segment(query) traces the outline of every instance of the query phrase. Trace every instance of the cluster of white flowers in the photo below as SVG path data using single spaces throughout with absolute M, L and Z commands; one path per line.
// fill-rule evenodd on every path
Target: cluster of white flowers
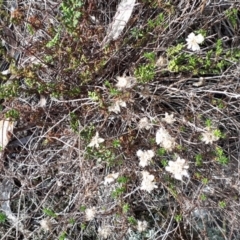
M 141 188 L 139 189 L 144 190 L 150 193 L 153 189 L 154 191 L 154 188 L 157 188 L 157 186 L 154 181 L 154 175 L 148 174 L 150 173 L 146 171 L 142 171 L 142 177 L 143 175 L 141 186 Z
M 169 161 L 168 166 L 164 169 L 167 169 L 165 170 L 173 174 L 175 179 L 180 180 L 182 180 L 183 175 L 184 176 L 189 177 L 189 175 L 187 171 L 187 170 L 189 167 L 187 164 L 185 159 L 181 159 L 179 156 L 176 161 Z
M 96 208 L 94 207 L 92 208 L 87 208 L 85 211 L 85 213 L 86 221 L 90 221 L 93 220 L 96 214 Z
M 151 123 L 150 123 L 148 118 L 147 117 L 143 117 L 142 120 L 141 118 L 138 124 L 138 128 L 140 129 L 144 129 L 148 130 L 152 127 Z
M 91 140 L 91 141 L 88 145 L 88 147 L 94 147 L 99 148 L 99 144 L 105 141 L 104 139 L 99 137 L 99 133 L 97 131 L 95 135 Z
M 103 238 L 104 239 L 108 238 L 110 236 L 111 232 L 110 227 L 108 226 L 102 226 L 104 227 L 100 227 L 99 226 L 98 231 L 99 236 Z
M 139 158 L 140 161 L 139 164 L 141 167 L 145 167 L 145 166 L 149 165 L 149 164 L 151 160 L 154 156 L 155 154 L 153 150 L 147 150 L 141 151 L 143 150 L 138 150 L 137 153 L 136 153 Z
M 115 112 L 117 114 L 121 112 L 121 108 L 119 107 L 126 107 L 126 102 L 125 102 L 121 100 L 117 100 L 112 106 L 108 107 L 108 110 L 111 112 Z
M 219 140 L 219 137 L 215 135 L 214 130 L 210 128 L 206 128 L 206 132 L 202 133 L 202 138 L 200 139 L 204 142 L 206 143 L 204 144 L 213 144 L 211 143 L 215 142 Z
M 187 42 L 187 46 L 188 44 L 187 48 L 192 50 L 193 51 L 199 51 L 200 49 L 199 43 L 200 45 L 204 40 L 204 38 L 202 34 L 195 35 L 193 32 L 189 34 L 186 40 Z
M 116 77 L 118 81 L 116 85 L 116 86 L 119 90 L 123 90 L 128 88 L 132 88 L 136 83 L 137 82 L 136 78 L 132 77 L 123 77 L 117 76 L 119 77 Z
M 166 117 L 162 118 L 162 122 L 163 121 L 171 125 L 173 123 L 176 121 L 174 117 L 173 113 L 169 115 L 166 111 L 165 116 Z
M 160 145 L 164 148 L 169 151 L 172 151 L 175 146 L 175 142 L 174 138 L 171 137 L 167 130 L 161 127 L 156 133 L 156 143 Z
M 104 185 L 105 185 L 109 184 L 113 182 L 118 178 L 119 174 L 119 172 L 115 173 L 113 173 L 106 176 L 104 180 Z
M 147 221 L 143 220 L 145 221 L 139 221 L 138 219 L 137 224 L 137 230 L 140 232 L 142 232 L 146 230 L 148 226 L 148 225 Z

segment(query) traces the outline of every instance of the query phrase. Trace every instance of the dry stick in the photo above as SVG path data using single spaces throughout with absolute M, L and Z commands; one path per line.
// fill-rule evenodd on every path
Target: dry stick
M 1 186 L 0 197 L 3 202 L 2 201 L 1 208 L 3 212 L 4 212 L 8 219 L 11 224 L 12 222 L 13 227 L 17 228 L 16 229 L 16 236 L 17 238 L 18 230 L 24 234 L 25 235 L 29 235 L 29 231 L 25 229 L 21 222 L 19 222 L 18 217 L 15 216 L 11 210 L 10 205 L 10 196 L 12 189 L 12 184 L 9 179 L 4 179 L 2 182 Z M 2 240 L 3 239 L 4 239 L 7 233 L 3 236 Z M 9 230 L 8 233 L 10 230 L 9 228 Z M 20 205 L 19 206 L 20 208 Z M 18 212 L 19 214 L 19 211 Z
M 113 21 L 108 27 L 107 34 L 103 40 L 102 44 L 101 42 L 101 47 L 104 48 L 111 40 L 115 40 L 118 39 L 123 30 L 127 24 L 132 14 L 133 9 L 135 5 L 135 1 L 137 0 L 122 0 L 118 6 L 116 13 L 113 19 Z

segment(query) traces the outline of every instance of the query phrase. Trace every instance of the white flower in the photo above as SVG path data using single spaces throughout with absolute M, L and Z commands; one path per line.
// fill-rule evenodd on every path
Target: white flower
M 85 211 L 86 221 L 90 221 L 93 220 L 96 214 L 96 208 L 94 207 L 92 208 L 87 208 Z
M 150 173 L 146 171 L 142 171 L 143 178 L 142 179 L 141 188 L 139 189 L 144 190 L 145 190 L 150 193 L 153 190 L 155 190 L 153 189 L 158 187 L 155 184 L 154 179 L 154 175 L 148 174 Z
M 145 166 L 149 165 L 149 164 L 151 160 L 154 156 L 155 154 L 153 150 L 145 150 L 147 151 L 138 150 L 137 153 L 136 153 L 140 160 L 139 164 L 141 167 L 145 167 Z
M 173 113 L 169 115 L 166 111 L 165 113 L 165 117 L 161 119 L 163 120 L 163 121 L 169 124 L 171 124 L 176 121 L 173 115 Z
M 137 224 L 137 230 L 140 232 L 142 232 L 146 230 L 148 226 L 148 225 L 147 221 L 143 220 L 145 221 L 139 221 L 138 219 Z
M 205 85 L 206 80 L 204 79 L 206 78 L 200 77 L 198 82 L 193 83 L 192 85 L 196 87 L 200 87 L 204 85 Z
M 175 179 L 180 180 L 182 180 L 183 175 L 184 176 L 189 177 L 189 175 L 187 171 L 187 169 L 190 167 L 186 164 L 186 160 L 185 159 L 181 159 L 179 156 L 175 162 L 173 161 L 169 161 L 168 166 L 164 169 L 167 169 L 165 170 L 173 174 Z
M 100 227 L 98 228 L 98 232 L 99 236 L 103 238 L 104 239 L 108 238 L 109 235 L 110 237 L 111 231 L 109 226 L 103 226 L 105 227 Z
M 7 75 L 11 73 L 10 69 L 8 69 L 1 72 L 2 75 Z
M 96 146 L 94 147 L 99 148 L 99 143 L 101 143 L 105 141 L 104 139 L 99 137 L 99 133 L 97 131 L 96 134 L 91 140 L 90 144 L 88 144 L 89 147 L 93 147 Z
M 45 98 L 42 94 L 40 97 L 40 100 L 38 104 L 40 107 L 45 107 L 47 102 L 46 96 Z
M 149 121 L 147 117 L 143 117 L 142 120 L 141 118 L 138 124 L 138 128 L 140 129 L 144 129 L 144 127 L 147 131 L 148 130 L 152 127 L 150 122 Z
M 209 129 L 211 128 L 206 128 L 206 132 L 202 133 L 202 137 L 201 141 L 205 142 L 205 144 L 210 144 L 208 143 L 212 144 L 214 142 L 219 140 L 219 137 L 214 134 L 214 130 Z
M 202 34 L 198 34 L 197 37 L 193 32 L 189 34 L 186 40 L 187 42 L 187 46 L 188 44 L 187 48 L 190 49 L 192 49 L 192 51 L 199 51 L 200 49 L 199 44 L 201 44 L 204 40 L 204 38 Z
M 133 87 L 136 82 L 136 78 L 132 77 L 122 77 L 118 76 L 116 77 L 118 81 L 116 85 L 116 86 L 119 90 L 123 90 L 124 89 Z
M 117 100 L 112 106 L 108 107 L 108 110 L 111 112 L 115 112 L 117 114 L 121 112 L 120 106 L 121 107 L 126 107 L 126 102 L 125 102 L 121 100 Z
M 167 66 L 168 62 L 167 58 L 166 58 L 162 56 L 160 56 L 155 65 L 158 67 L 160 67 Z
M 118 178 L 119 174 L 119 172 L 115 173 L 113 173 L 106 176 L 104 180 L 104 185 L 106 185 L 113 182 Z
M 51 223 L 50 219 L 46 218 L 47 219 L 42 219 L 40 222 L 40 224 L 41 228 L 45 231 L 50 231 L 52 227 L 52 221 Z
M 63 186 L 63 182 L 59 180 L 57 180 L 56 183 L 58 187 L 62 187 Z
M 160 128 L 156 133 L 156 143 L 160 145 L 167 150 L 172 151 L 175 145 L 175 141 L 170 135 L 167 131 L 166 129 L 162 128 Z

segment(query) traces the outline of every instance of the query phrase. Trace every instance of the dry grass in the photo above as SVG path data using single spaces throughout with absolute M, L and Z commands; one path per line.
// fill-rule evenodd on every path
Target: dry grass
M 72 7 L 73 13 L 82 12 L 75 29 L 66 22 L 60 1 L 18 1 L 15 11 L 10 12 L 12 1 L 4 1 L 1 8 L 2 28 L 2 37 L 7 44 L 2 50 L 1 72 L 11 63 L 11 76 L 2 76 L 1 96 L 2 118 L 7 114 L 17 119 L 12 138 L 1 158 L 1 214 L 0 239 L 103 239 L 99 235 L 99 228 L 109 227 L 108 239 L 239 239 L 239 209 L 240 104 L 239 65 L 240 21 L 239 12 L 234 10 L 240 7 L 238 1 L 170 1 L 138 1 L 129 22 L 118 40 L 112 42 L 105 48 L 100 48 L 108 26 L 112 21 L 119 1 L 82 1 L 82 6 Z M 184 178 L 182 182 L 173 178 L 164 168 L 168 161 L 175 160 L 177 155 L 187 160 L 189 167 L 189 178 Z M 176 146 L 172 152 L 165 151 L 155 143 L 156 131 L 163 126 L 175 140 Z M 188 51 L 185 40 L 190 33 L 200 30 L 207 35 L 199 53 Z M 221 132 L 221 138 L 212 144 L 203 143 L 200 139 L 206 127 L 206 121 Z M 136 76 L 139 82 L 132 88 L 122 91 L 115 90 L 116 76 Z M 150 193 L 140 189 L 143 169 L 155 176 L 157 188 Z M 154 149 L 155 156 L 149 166 L 141 169 L 136 151 Z M 108 107 L 121 98 L 128 105 L 118 114 L 108 111 Z M 96 132 L 105 140 L 98 149 L 87 147 Z M 150 130 L 138 129 L 139 120 L 146 116 L 153 121 Z M 118 171 L 120 176 L 112 184 L 104 185 L 105 176 Z M 150 72 L 142 71 L 148 76 L 153 74 L 150 80 L 142 80 L 139 73 L 141 66 L 150 66 Z M 95 207 L 96 214 L 92 221 L 86 221 L 85 209 Z M 169 62 L 180 56 L 179 72 L 169 68 Z M 166 112 L 175 116 L 175 122 L 171 125 L 161 120 Z M 148 221 L 148 228 L 141 233 L 137 230 L 137 221 Z M 181 43 L 186 45 L 174 55 L 169 53 L 169 49 Z M 193 68 L 189 68 L 192 55 L 201 60 Z M 164 57 L 165 62 L 151 69 L 160 56 Z M 223 150 L 223 155 L 218 157 L 216 147 Z M 211 49 L 210 66 L 205 64 Z M 148 59 L 145 53 L 154 53 L 153 59 Z M 196 86 L 202 76 L 205 80 L 201 86 Z M 223 41 L 221 47 L 216 48 L 219 38 Z M 13 115 L 12 109 L 16 110 L 20 116 Z M 228 158 L 228 163 L 221 164 L 224 158 Z M 15 38 L 5 34 L 10 31 Z

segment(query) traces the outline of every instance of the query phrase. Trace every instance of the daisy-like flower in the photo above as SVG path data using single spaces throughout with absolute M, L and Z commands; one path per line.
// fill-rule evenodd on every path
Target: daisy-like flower
M 149 165 L 149 164 L 151 160 L 154 156 L 155 154 L 153 150 L 145 150 L 147 151 L 138 150 L 137 153 L 136 153 L 139 158 L 140 161 L 139 164 L 141 167 L 145 167 L 145 166 Z
M 109 184 L 113 182 L 118 178 L 119 174 L 119 172 L 115 173 L 113 173 L 106 176 L 104 180 L 104 185 L 105 185 Z
M 173 113 L 169 115 L 166 111 L 165 116 L 166 117 L 162 118 L 163 121 L 169 124 L 171 124 L 175 122 L 176 121 L 174 117 Z
M 138 124 L 138 128 L 140 129 L 144 129 L 149 130 L 152 126 L 147 117 L 143 117 L 142 120 L 141 118 Z
M 104 139 L 99 137 L 99 133 L 97 132 L 96 131 L 96 135 L 92 138 L 90 144 L 89 142 L 88 147 L 94 147 L 99 148 L 99 144 L 105 141 Z
M 215 131 L 209 128 L 206 128 L 206 132 L 202 133 L 202 136 L 201 141 L 205 142 L 205 144 L 212 144 L 214 142 L 219 140 L 219 137 L 217 136 L 216 135 L 214 132 Z
M 169 133 L 168 133 L 166 129 L 162 128 L 160 128 L 156 133 L 156 143 L 160 145 L 164 148 L 169 151 L 172 151 L 175 146 L 175 142 L 174 138 L 171 137 Z
M 96 214 L 96 208 L 94 207 L 92 208 L 87 208 L 85 211 L 85 213 L 86 221 L 90 221 L 93 220 Z
M 168 166 L 164 169 L 169 172 L 172 173 L 175 179 L 180 180 L 182 181 L 182 177 L 184 176 L 189 177 L 187 170 L 190 167 L 187 164 L 185 159 L 181 159 L 179 156 L 176 161 L 169 161 Z
M 143 220 L 145 221 L 139 221 L 138 219 L 137 224 L 137 230 L 140 232 L 142 232 L 146 230 L 148 226 L 148 225 L 147 221 Z
M 199 51 L 200 49 L 199 43 L 200 45 L 204 40 L 204 38 L 202 34 L 195 35 L 193 32 L 189 34 L 186 40 L 187 42 L 187 46 L 188 44 L 187 48 L 192 50 L 193 51 Z
M 133 87 L 137 81 L 136 82 L 136 78 L 132 77 L 123 77 L 117 76 L 116 78 L 118 81 L 116 85 L 116 87 L 120 90 L 121 90 Z
M 142 171 L 142 176 L 143 176 L 141 185 L 140 189 L 143 190 L 144 190 L 150 193 L 153 189 L 154 191 L 154 188 L 157 188 L 157 186 L 154 181 L 154 175 L 148 174 L 150 173 L 146 171 Z
M 98 231 L 99 236 L 103 238 L 104 239 L 108 238 L 110 236 L 111 232 L 110 227 L 108 226 L 102 226 L 104 227 L 100 227 L 99 226 Z
M 117 100 L 112 106 L 108 107 L 108 110 L 111 112 L 115 112 L 117 114 L 121 112 L 120 106 L 121 107 L 126 107 L 126 102 L 125 102 L 121 100 Z

